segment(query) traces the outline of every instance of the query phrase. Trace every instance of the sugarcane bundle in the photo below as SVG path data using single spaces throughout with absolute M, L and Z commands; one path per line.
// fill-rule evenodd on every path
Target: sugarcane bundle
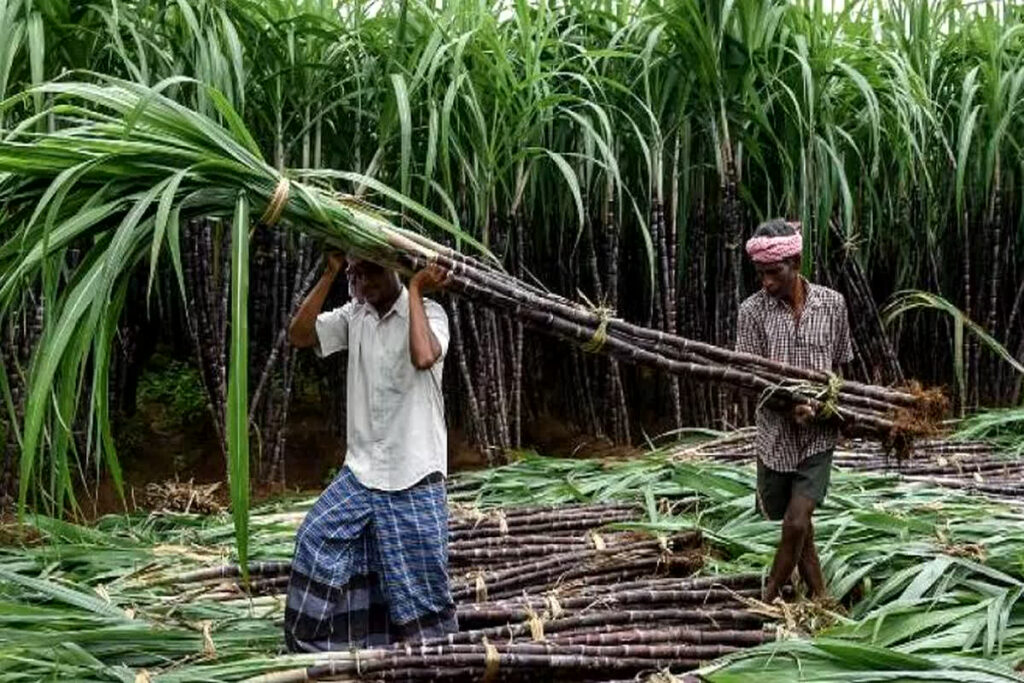
M 868 472 L 894 472 L 905 480 L 983 493 L 992 498 L 1019 501 L 1024 494 L 1024 463 L 1018 458 L 998 452 L 991 444 L 940 439 L 920 439 L 913 444 L 912 458 L 893 460 L 884 448 L 875 443 L 854 439 L 836 449 L 833 460 L 836 466 Z M 670 457 L 685 459 L 703 458 L 725 462 L 752 462 L 756 456 L 754 431 L 748 429 L 696 446 L 682 446 L 669 451 Z
M 308 667 L 258 676 L 250 681 L 297 681 L 339 676 L 377 680 L 403 680 L 422 679 L 451 681 L 488 680 L 582 680 L 607 681 L 611 678 L 642 680 L 643 674 L 660 670 L 679 675 L 705 664 L 708 660 L 775 640 L 769 617 L 746 608 L 737 592 L 731 600 L 677 600 L 667 595 L 664 602 L 647 604 L 592 605 L 581 609 L 557 608 L 557 612 L 535 610 L 525 603 L 519 610 L 500 611 L 497 603 L 473 607 L 493 615 L 494 625 L 482 626 L 464 610 L 459 610 L 460 631 L 447 636 L 356 651 L 323 653 Z M 719 577 L 693 580 L 677 579 L 680 585 L 718 585 L 759 585 L 759 577 Z M 625 599 L 629 592 L 617 592 L 614 585 L 607 587 L 607 593 Z
M 289 683 L 341 676 L 380 680 L 491 681 L 501 680 L 608 681 L 611 676 L 618 678 L 663 669 L 692 670 L 713 659 L 741 649 L 728 645 L 657 644 L 652 645 L 492 644 L 485 643 L 437 646 L 433 648 L 416 648 L 407 653 L 382 650 L 367 650 L 323 656 L 320 663 L 302 669 L 250 678 L 251 683 Z M 691 677 L 677 680 L 698 680 Z
M 701 566 L 701 537 L 696 531 L 662 538 L 636 532 L 607 529 L 607 525 L 642 520 L 636 505 L 617 503 L 537 508 L 497 508 L 484 512 L 456 504 L 449 525 L 449 563 L 453 579 L 452 593 L 457 602 L 480 602 L 526 594 L 541 594 L 556 588 L 596 586 L 660 575 L 688 575 Z M 171 576 L 156 575 L 145 578 L 144 585 L 173 585 L 185 587 L 214 600 L 229 600 L 245 593 L 279 593 L 285 588 L 291 567 L 289 562 L 253 562 L 247 566 L 248 586 L 238 579 L 244 574 L 238 564 L 204 568 Z M 663 590 L 650 585 L 638 585 L 635 590 Z
M 642 508 L 627 502 L 479 509 L 454 502 L 448 525 L 453 538 L 449 554 L 459 631 L 445 636 L 350 652 L 323 653 L 307 666 L 266 675 L 252 680 L 283 681 L 341 677 L 369 680 L 505 681 L 642 679 L 643 674 L 660 670 L 681 676 L 713 659 L 774 640 L 773 616 L 751 608 L 761 591 L 760 573 L 693 577 L 700 564 L 701 534 L 689 531 L 666 537 L 615 528 L 616 524 L 641 522 Z M 239 580 L 243 573 L 236 564 L 205 568 L 171 577 L 143 578 L 142 585 L 162 592 L 171 604 L 181 605 L 199 601 L 263 609 L 263 600 L 279 604 L 291 570 L 288 562 L 254 562 L 248 566 L 248 588 Z

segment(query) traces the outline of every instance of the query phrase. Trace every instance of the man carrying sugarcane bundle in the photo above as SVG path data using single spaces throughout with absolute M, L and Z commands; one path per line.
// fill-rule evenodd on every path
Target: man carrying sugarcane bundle
M 737 328 L 737 350 L 791 365 L 839 375 L 840 366 L 853 359 L 846 303 L 841 293 L 809 282 L 800 275 L 802 246 L 799 224 L 776 219 L 760 224 L 745 248 L 754 265 L 763 288 L 740 304 Z M 757 411 L 757 507 L 770 520 L 782 520 L 782 535 L 764 591 L 764 601 L 773 602 L 796 567 L 814 599 L 826 596 L 826 588 L 814 542 L 812 513 L 824 500 L 829 482 L 833 453 L 838 435 L 838 426 L 831 417 L 815 414 L 811 406 L 800 404 L 787 414 L 761 405 Z
M 353 299 L 340 308 L 321 313 L 329 289 L 346 262 L 341 254 L 330 254 L 325 273 L 300 307 L 289 328 L 290 341 L 297 347 L 311 347 L 321 357 L 347 349 L 347 447 L 343 469 L 311 508 L 298 531 L 287 595 L 285 619 L 286 644 L 290 651 L 322 651 L 379 645 L 440 635 L 458 630 L 449 584 L 447 506 L 446 496 L 447 442 L 441 387 L 443 361 L 450 337 L 445 309 L 422 295 L 445 285 L 448 273 L 434 265 L 418 272 L 404 288 L 396 273 L 373 263 L 349 256 L 346 270 Z

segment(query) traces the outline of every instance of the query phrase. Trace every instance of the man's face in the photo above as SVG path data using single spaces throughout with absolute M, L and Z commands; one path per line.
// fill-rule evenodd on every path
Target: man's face
M 794 259 L 788 259 L 784 261 L 767 264 L 754 264 L 760 282 L 765 291 L 774 298 L 785 298 L 792 292 L 794 284 L 799 276 L 799 262 Z
M 368 303 L 375 306 L 389 298 L 394 293 L 395 285 L 394 274 L 383 267 L 372 262 L 348 256 L 346 272 L 359 296 Z

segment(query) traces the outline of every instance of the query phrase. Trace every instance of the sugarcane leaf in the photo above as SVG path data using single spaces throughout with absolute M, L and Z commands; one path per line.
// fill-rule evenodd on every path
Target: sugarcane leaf
M 952 563 L 954 558 L 944 555 L 936 558 L 923 566 L 918 574 L 893 604 L 904 602 L 914 602 L 921 598 L 941 577 Z
M 43 239 L 37 237 L 31 241 L 31 246 L 26 248 L 20 239 L 14 238 L 7 242 L 0 251 L 0 257 L 8 256 L 14 253 L 19 254 L 19 259 L 0 289 L 0 301 L 8 300 L 22 283 L 22 278 L 41 264 L 49 254 L 65 246 L 101 223 L 120 209 L 124 202 L 119 200 L 86 209 L 70 217 L 51 232 L 47 245 Z
M 248 582 L 249 458 L 248 387 L 248 323 L 247 319 L 248 275 L 249 204 L 245 193 L 239 193 L 232 223 L 231 250 L 231 329 L 226 426 L 228 437 L 229 481 L 236 540 L 236 550 L 244 581 Z
M 102 290 L 103 260 L 94 257 L 91 263 L 86 262 L 81 276 L 60 308 L 60 317 L 52 329 L 47 331 L 36 350 L 32 378 L 25 410 L 25 425 L 19 475 L 19 513 L 23 514 L 43 426 L 43 421 L 48 405 L 49 394 L 58 366 L 64 359 L 65 350 L 78 328 L 80 320 Z
M 569 188 L 576 206 L 576 212 L 578 220 L 578 226 L 577 239 L 584 229 L 585 213 L 582 196 L 578 179 L 575 173 L 569 164 L 562 155 L 546 148 L 544 152 L 555 164 L 560 173 L 565 180 Z
M 258 145 L 238 113 L 224 95 L 217 89 L 207 86 L 205 91 L 216 109 L 222 116 L 237 140 L 256 158 L 262 158 L 262 154 Z
M 472 247 L 495 264 L 500 264 L 500 260 L 489 251 L 485 246 L 470 235 L 426 207 L 371 177 L 356 173 L 322 170 L 315 170 L 304 174 L 309 177 L 334 177 L 364 185 L 374 190 L 404 206 L 411 209 L 424 219 Z
M 147 305 L 150 298 L 160 250 L 162 246 L 169 221 L 171 217 L 171 210 L 181 183 L 190 171 L 190 169 L 183 169 L 171 177 L 163 191 L 158 204 L 154 225 L 154 230 L 151 248 L 149 277 L 147 283 Z M 172 252 L 177 250 L 177 256 L 174 260 L 175 269 L 180 273 L 180 247 L 178 247 L 177 232 L 175 232 Z M 169 243 L 172 238 L 168 237 Z
M 98 445 L 116 491 L 122 503 L 126 506 L 122 473 L 111 428 L 109 409 L 109 380 L 111 351 L 119 320 L 127 294 L 129 279 L 124 277 L 107 309 L 104 321 L 99 325 L 93 355 L 92 407 L 95 413 L 95 423 L 100 436 Z
M 408 196 L 410 192 L 410 170 L 412 151 L 412 145 L 411 141 L 412 131 L 411 110 L 406 82 L 402 75 L 395 73 L 390 77 L 397 105 L 400 128 L 400 137 L 401 153 L 400 190 L 402 194 Z
M 437 158 L 437 150 L 439 131 L 439 115 L 436 102 L 431 101 L 429 108 L 428 121 L 427 149 L 425 158 L 423 175 L 424 183 L 422 203 L 426 204 L 429 190 L 434 185 L 441 196 L 447 199 L 447 195 L 440 186 L 436 186 L 433 179 Z M 453 216 L 452 222 L 457 225 L 457 212 L 450 212 Z
M 7 582 L 14 583 L 43 594 L 53 600 L 77 607 L 99 615 L 121 619 L 126 619 L 126 615 L 121 609 L 98 598 L 52 581 L 44 580 L 26 576 L 9 570 L 0 565 L 0 578 Z
M 139 99 L 131 112 L 125 117 L 124 126 L 124 137 L 129 137 L 132 133 L 147 107 L 160 92 L 168 88 L 184 83 L 196 83 L 195 79 L 180 75 L 166 78 L 155 85 Z

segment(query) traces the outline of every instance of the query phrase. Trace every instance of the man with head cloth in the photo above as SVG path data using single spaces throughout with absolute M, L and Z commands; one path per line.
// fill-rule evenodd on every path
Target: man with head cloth
M 446 485 L 447 443 L 441 387 L 443 360 L 450 337 L 445 309 L 422 295 L 445 285 L 447 274 L 435 265 L 416 273 L 406 289 L 395 272 L 357 257 L 330 254 L 324 275 L 302 304 L 289 327 L 290 342 L 298 348 L 311 347 L 320 357 L 347 349 L 347 447 L 343 469 L 308 512 L 297 534 L 287 595 L 284 625 L 287 646 L 290 651 L 321 651 L 371 646 L 441 635 L 458 629 L 449 585 Z M 348 277 L 350 301 L 341 307 L 321 313 L 326 295 L 343 267 Z
M 737 328 L 737 350 L 794 366 L 839 375 L 840 366 L 850 362 L 853 356 L 845 300 L 839 292 L 811 283 L 801 276 L 802 238 L 798 224 L 776 219 L 761 224 L 745 247 L 753 262 L 762 288 L 740 305 Z M 827 593 L 814 541 L 813 510 L 823 502 L 829 483 L 833 452 L 838 436 L 838 426 L 828 417 L 815 415 L 809 405 L 797 405 L 789 414 L 761 406 L 757 412 L 757 507 L 768 519 L 782 520 L 782 535 L 764 591 L 765 601 L 773 601 L 796 567 L 813 597 L 822 597 Z

